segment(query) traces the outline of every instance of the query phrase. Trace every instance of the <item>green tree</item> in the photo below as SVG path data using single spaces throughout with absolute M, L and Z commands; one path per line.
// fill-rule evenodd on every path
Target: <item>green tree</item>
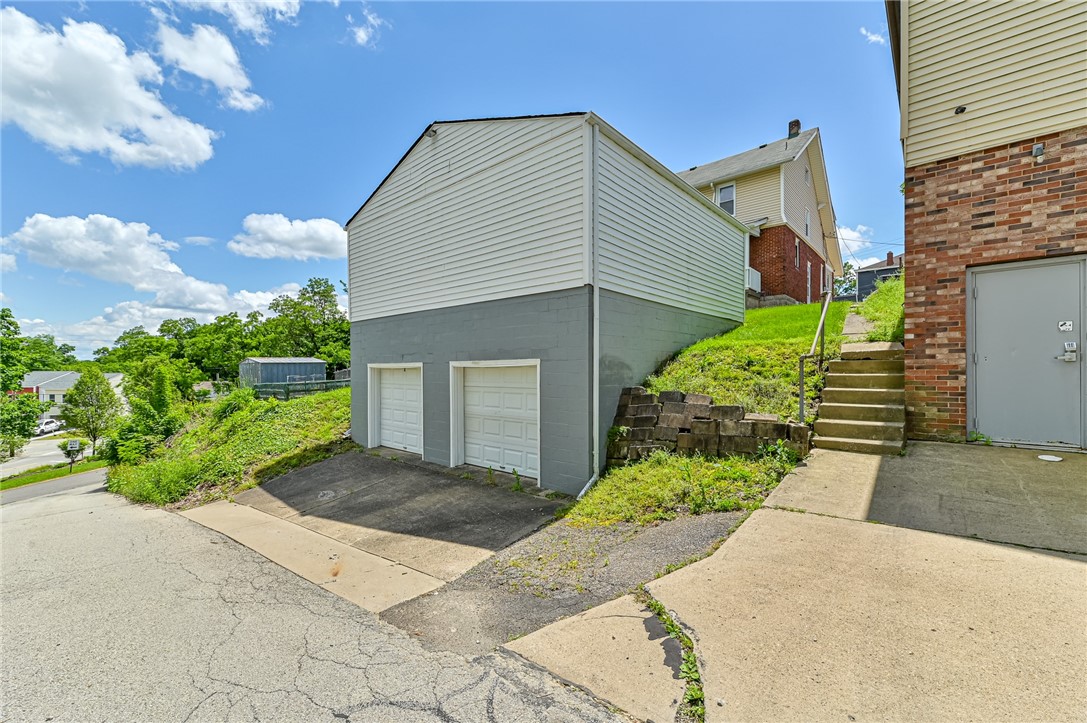
M 20 389 L 22 380 L 27 371 L 21 351 L 20 336 L 20 326 L 14 317 L 10 308 L 5 307 L 0 310 L 0 392 L 7 392 Z
M 15 456 L 34 434 L 40 416 L 50 407 L 51 403 L 40 402 L 35 394 L 4 394 L 0 398 L 0 440 L 2 444 L 0 455 L 5 459 Z
M 61 417 L 68 426 L 82 431 L 90 440 L 93 454 L 97 442 L 116 422 L 121 412 L 121 402 L 110 384 L 101 371 L 96 368 L 89 368 L 83 371 L 79 379 L 65 396 L 61 409 Z
M 847 261 L 844 265 L 843 275 L 834 280 L 834 290 L 835 296 L 848 296 L 856 293 L 857 289 L 857 272 L 852 263 Z
M 350 327 L 346 316 L 338 305 L 335 288 L 328 279 L 311 278 L 296 296 L 283 295 L 274 299 L 268 308 L 276 315 L 264 322 L 269 337 L 264 351 L 270 355 L 285 356 L 318 356 L 323 349 L 337 354 L 337 362 L 329 365 L 334 368 L 344 363 L 342 349 L 349 349 L 350 339 Z

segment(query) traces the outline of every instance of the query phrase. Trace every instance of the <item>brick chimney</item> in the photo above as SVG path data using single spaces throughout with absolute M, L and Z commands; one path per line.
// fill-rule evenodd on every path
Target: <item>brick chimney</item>
M 894 265 L 894 254 L 891 250 L 887 252 L 886 265 L 890 266 Z
M 788 127 L 788 138 L 794 138 L 798 136 L 801 130 L 801 123 L 799 119 L 794 119 L 789 122 Z

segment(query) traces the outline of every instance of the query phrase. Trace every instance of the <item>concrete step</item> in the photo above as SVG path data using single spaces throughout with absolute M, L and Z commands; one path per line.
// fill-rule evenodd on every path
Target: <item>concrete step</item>
M 904 360 L 888 359 L 886 360 L 834 360 L 829 362 L 829 372 L 834 373 L 885 373 L 904 374 Z
M 818 409 L 820 419 L 856 420 L 869 421 L 882 421 L 903 423 L 905 419 L 905 406 L 900 404 L 831 403 L 823 402 Z
M 900 342 L 867 342 L 861 343 L 843 344 L 841 355 L 842 360 L 852 360 L 875 359 L 880 360 L 904 358 L 904 348 Z
M 844 374 L 831 372 L 826 375 L 825 386 L 840 388 L 898 389 L 904 389 L 904 373 L 848 373 Z
M 829 437 L 874 440 L 891 440 L 900 441 L 905 439 L 904 423 L 898 422 L 826 419 L 822 418 L 817 420 L 814 425 L 814 430 L 817 435 Z
M 828 437 L 815 437 L 813 441 L 814 446 L 818 448 L 858 453 L 885 455 L 899 454 L 905 447 L 905 441 L 868 440 Z
M 904 389 L 843 388 L 827 386 L 822 390 L 821 395 L 823 406 L 830 404 L 864 404 L 879 405 L 883 404 L 904 405 Z

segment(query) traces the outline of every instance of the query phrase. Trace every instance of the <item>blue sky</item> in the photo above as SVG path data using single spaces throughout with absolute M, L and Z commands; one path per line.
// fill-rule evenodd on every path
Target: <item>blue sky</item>
M 902 160 L 898 136 L 898 112 L 882 2 L 820 3 L 397 3 L 187 2 L 3 3 L 3 127 L 0 138 L 0 215 L 2 294 L 27 333 L 54 333 L 85 356 L 130 327 L 188 315 L 206 322 L 216 314 L 265 308 L 270 299 L 317 276 L 346 280 L 345 246 L 340 228 L 431 120 L 593 110 L 671 169 L 685 169 L 783 137 L 790 118 L 821 128 L 835 211 L 849 245 L 842 258 L 864 261 L 902 250 Z

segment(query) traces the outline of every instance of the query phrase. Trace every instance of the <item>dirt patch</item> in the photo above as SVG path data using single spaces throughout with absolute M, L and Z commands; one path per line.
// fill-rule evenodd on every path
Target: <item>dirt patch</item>
M 428 647 L 470 655 L 487 654 L 502 644 L 559 620 L 625 594 L 673 567 L 710 552 L 746 516 L 745 511 L 687 516 L 647 527 L 624 523 L 606 527 L 580 528 L 561 520 L 506 548 L 441 589 L 386 610 L 380 617 L 418 637 Z

